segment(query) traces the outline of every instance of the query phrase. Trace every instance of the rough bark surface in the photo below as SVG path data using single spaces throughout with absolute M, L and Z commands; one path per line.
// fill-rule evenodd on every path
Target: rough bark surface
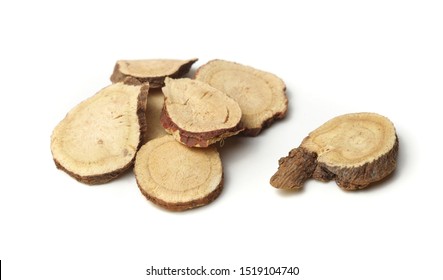
M 74 107 L 56 127 L 51 135 L 51 150 L 56 166 L 80 182 L 91 185 L 105 183 L 117 177 L 132 166 L 136 152 L 140 145 L 146 129 L 146 119 L 145 114 L 147 97 L 149 85 L 132 86 L 121 83 L 117 83 L 103 89 L 93 96 Z
M 323 166 L 326 170 L 335 175 L 332 179 L 328 176 L 320 178 L 326 181 L 334 179 L 341 188 L 347 190 L 356 190 L 366 188 L 370 184 L 378 181 L 384 178 L 393 172 L 396 167 L 396 160 L 398 153 L 398 140 L 396 136 L 395 144 L 389 152 L 376 160 L 369 162 L 357 167 L 349 168 L 350 167 Z M 314 177 L 314 179 L 319 179 L 318 177 Z
M 165 77 L 179 78 L 188 73 L 191 67 L 198 59 L 194 58 L 189 60 L 156 59 L 140 60 L 121 60 L 117 61 L 110 79 L 114 83 L 123 81 L 126 77 L 131 77 L 142 83 L 148 82 L 151 88 L 161 88 L 164 84 Z
M 312 175 L 316 167 L 317 162 L 316 159 L 317 155 L 301 147 L 292 149 L 287 157 L 284 157 L 279 160 L 279 167 L 277 172 L 273 176 L 270 181 L 271 185 L 277 188 L 292 189 L 300 189 L 303 185 L 306 180 L 312 177 Z
M 283 81 L 273 74 L 266 72 L 247 66 L 232 62 L 221 60 L 213 60 L 198 68 L 195 79 L 203 81 L 224 92 L 229 96 L 238 102 L 242 111 L 242 123 L 245 128 L 243 135 L 256 136 L 261 132 L 263 128 L 270 126 L 274 121 L 285 117 L 288 106 L 288 100 L 285 92 L 286 87 Z
M 189 147 L 207 147 L 212 144 L 223 139 L 239 133 L 243 129 L 240 122 L 241 118 L 241 111 L 238 104 L 224 93 L 202 82 L 185 78 L 181 79 L 171 79 L 167 78 L 163 92 L 165 96 L 165 102 L 160 120 L 162 125 L 167 131 L 173 135 L 176 140 Z
M 187 147 L 175 141 L 171 135 L 167 135 L 150 141 L 141 147 L 137 155 L 135 163 L 134 172 L 139 189 L 146 198 L 158 205 L 169 210 L 176 211 L 182 211 L 202 206 L 208 204 L 217 198 L 222 191 L 223 183 L 223 175 L 222 164 L 218 153 L 215 148 L 200 149 Z
M 387 118 L 373 113 L 356 113 L 339 116 L 327 122 L 312 132 L 303 141 L 299 148 L 292 150 L 289 156 L 280 160 L 278 172 L 271 178 L 271 185 L 278 188 L 291 189 L 302 187 L 305 180 L 312 178 L 322 181 L 334 180 L 343 190 L 356 190 L 365 188 L 371 184 L 381 180 L 395 171 L 399 145 L 394 126 Z M 301 156 L 297 156 L 300 152 Z

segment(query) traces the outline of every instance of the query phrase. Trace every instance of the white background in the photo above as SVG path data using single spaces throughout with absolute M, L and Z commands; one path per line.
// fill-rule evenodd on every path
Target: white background
M 0 256 L 4 279 L 174 279 L 166 277 L 147 277 L 145 268 L 170 266 L 176 268 L 197 267 L 237 269 L 236 275 L 220 279 L 251 278 L 238 276 L 240 266 L 299 266 L 299 277 L 284 276 L 252 277 L 258 279 L 443 279 L 442 261 L 443 255 L 441 156 L 441 137 L 443 78 L 443 11 L 441 1 L 226 1 L 91 1 L 2 1 L 0 5 L 1 148 L 0 217 Z M 186 59 L 199 57 L 194 69 L 211 59 L 218 58 L 234 61 L 274 73 L 286 81 L 289 100 L 289 115 L 255 138 L 238 138 L 227 141 L 221 152 L 225 171 L 225 189 L 215 202 L 205 207 L 182 213 L 172 213 L 156 207 L 141 195 L 130 172 L 109 184 L 91 187 L 79 183 L 54 166 L 49 146 L 51 131 L 71 108 L 110 83 L 109 78 L 117 59 L 164 58 Z M 335 183 L 307 182 L 303 191 L 297 193 L 283 192 L 273 188 L 267 183 L 277 168 L 278 159 L 297 146 L 308 133 L 332 117 L 346 113 L 363 111 L 377 112 L 390 118 L 396 127 L 400 142 L 398 169 L 388 180 L 369 189 L 357 192 L 343 192 Z

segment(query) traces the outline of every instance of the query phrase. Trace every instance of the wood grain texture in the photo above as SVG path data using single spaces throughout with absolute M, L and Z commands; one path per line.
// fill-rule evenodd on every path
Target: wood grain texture
M 225 93 L 239 103 L 242 113 L 242 123 L 245 128 L 243 135 L 254 136 L 259 134 L 263 128 L 268 127 L 276 120 L 285 118 L 288 106 L 288 100 L 285 92 L 286 88 L 285 83 L 276 75 L 237 63 L 223 60 L 213 60 L 198 68 L 195 77 L 198 80 L 203 81 Z
M 170 134 L 150 141 L 141 147 L 137 155 L 135 163 L 134 172 L 140 190 L 145 197 L 154 203 L 169 210 L 176 211 L 181 211 L 191 209 L 205 205 L 211 202 L 217 198 L 221 191 L 223 186 L 223 170 L 221 160 L 217 149 L 213 147 L 202 149 L 187 147 L 177 142 Z
M 185 78 L 179 79 L 173 79 L 167 78 L 165 82 L 165 87 L 162 89 L 165 96 L 165 102 L 161 117 L 161 123 L 166 130 L 173 135 L 176 140 L 189 147 L 206 147 L 220 140 L 239 133 L 242 129 L 240 122 L 242 113 L 238 104 L 224 93 L 202 82 Z

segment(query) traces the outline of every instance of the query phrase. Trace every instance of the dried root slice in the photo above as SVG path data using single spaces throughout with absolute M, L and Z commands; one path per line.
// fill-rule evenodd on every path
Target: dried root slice
M 198 59 L 194 58 L 189 60 L 156 59 L 138 60 L 118 60 L 114 68 L 114 71 L 110 78 L 113 83 L 124 81 L 128 77 L 133 77 L 142 83 L 149 82 L 151 88 L 159 88 L 163 86 L 165 77 L 179 78 L 186 74 L 190 69 L 193 63 L 195 63 Z
M 56 166 L 81 182 L 88 184 L 99 184 L 107 182 L 117 177 L 132 165 L 139 144 L 146 128 L 145 117 L 146 103 L 149 85 L 132 86 L 121 83 L 116 83 L 103 89 L 93 96 L 73 108 L 55 128 L 51 137 L 51 150 Z
M 202 82 L 186 78 L 178 79 L 174 79 L 166 78 L 163 90 L 165 97 L 165 102 L 161 117 L 161 122 L 164 128 L 173 135 L 176 140 L 189 147 L 206 147 L 220 140 L 236 134 L 242 131 L 240 122 L 242 114 L 238 104 L 224 93 Z
M 202 66 L 197 71 L 195 79 L 205 82 L 214 87 L 222 91 L 239 103 L 242 113 L 242 122 L 245 129 L 243 133 L 250 136 L 255 136 L 259 134 L 263 128 L 269 126 L 274 120 L 284 118 L 287 111 L 288 101 L 285 92 L 286 87 L 283 81 L 275 75 L 236 63 L 222 60 L 213 60 Z
M 147 129 L 145 134 L 143 144 L 153 139 L 161 137 L 168 134 L 163 127 L 160 122 L 160 118 L 162 110 L 164 103 L 164 96 L 161 89 L 153 89 L 152 91 L 151 89 L 147 98 L 146 117 L 146 123 Z
M 300 189 L 308 178 L 312 178 L 322 181 L 328 181 L 334 179 L 339 186 L 346 190 L 352 190 L 363 189 L 372 183 L 383 179 L 395 170 L 398 151 L 398 140 L 394 126 L 386 117 L 373 113 L 355 113 L 335 117 L 312 132 L 306 137 L 298 148 L 292 150 L 287 157 L 280 159 L 279 168 L 270 181 L 271 185 L 277 188 L 288 189 Z
M 176 211 L 182 211 L 206 205 L 216 199 L 222 191 L 223 183 L 223 173 L 221 159 L 216 149 L 212 147 L 204 149 L 189 148 L 175 141 L 171 135 L 167 135 L 153 140 L 143 145 L 137 154 L 134 169 L 136 180 L 142 194 L 154 203 L 169 210 Z

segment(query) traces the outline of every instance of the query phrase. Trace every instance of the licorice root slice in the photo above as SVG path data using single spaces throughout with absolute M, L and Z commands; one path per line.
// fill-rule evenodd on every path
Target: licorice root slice
M 304 139 L 299 147 L 291 151 L 287 157 L 280 159 L 278 170 L 270 181 L 271 185 L 277 188 L 288 189 L 299 189 L 307 179 L 312 178 L 322 181 L 328 181 L 334 179 L 339 186 L 346 190 L 355 190 L 362 189 L 373 183 L 381 180 L 393 172 L 397 166 L 398 140 L 394 125 L 386 117 L 373 113 L 354 113 L 335 117 L 312 132 Z
M 286 87 L 283 81 L 273 74 L 255 69 L 251 67 L 232 62 L 221 60 L 213 60 L 197 69 L 195 78 L 208 84 L 224 92 L 229 96 L 238 102 L 242 111 L 242 122 L 245 129 L 243 133 L 250 136 L 255 136 L 259 134 L 263 128 L 269 126 L 274 120 L 284 118 L 287 112 L 288 102 L 285 91 Z
M 105 183 L 115 178 L 131 167 L 142 137 L 146 128 L 145 119 L 146 102 L 149 86 L 145 85 L 134 86 L 116 83 L 101 90 L 93 96 L 82 102 L 72 109 L 60 123 L 54 129 L 51 138 L 51 150 L 56 166 L 81 182 L 88 184 L 98 184 Z
M 160 119 L 161 114 L 164 103 L 164 96 L 160 88 L 156 89 L 150 90 L 149 94 L 147 98 L 146 117 L 146 124 L 147 128 L 144 137 L 144 143 L 145 143 L 153 139 L 161 137 L 168 134 L 161 124 Z
M 238 103 L 221 91 L 203 82 L 186 78 L 176 79 L 166 78 L 165 85 L 162 89 L 165 96 L 165 102 L 162 113 L 161 122 L 164 128 L 173 135 L 176 140 L 189 147 L 206 147 L 218 141 L 239 133 L 242 129 L 240 122 L 242 114 Z
M 137 183 L 141 192 L 148 199 L 154 203 L 166 209 L 174 211 L 182 211 L 202 206 L 208 204 L 217 198 L 222 190 L 223 184 L 223 172 L 221 160 L 216 148 L 212 147 L 204 149 L 190 148 L 178 143 L 171 135 L 167 135 L 150 141 L 141 147 L 136 157 L 134 171 Z
M 164 79 L 167 77 L 178 78 L 184 76 L 189 71 L 191 67 L 198 59 L 194 58 L 194 59 L 185 60 L 163 59 L 128 60 L 120 60 L 116 62 L 113 73 L 110 78 L 113 83 L 124 81 L 126 77 L 132 77 L 142 83 L 149 82 L 151 88 L 161 88 L 164 84 Z

